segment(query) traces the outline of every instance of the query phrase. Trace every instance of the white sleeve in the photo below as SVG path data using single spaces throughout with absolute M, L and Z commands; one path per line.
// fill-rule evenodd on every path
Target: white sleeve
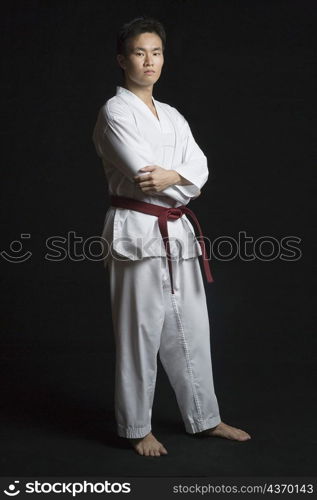
M 110 111 L 106 104 L 100 111 L 94 131 L 93 138 L 97 153 L 101 157 L 106 158 L 134 183 L 133 177 L 138 174 L 139 169 L 148 165 L 153 165 L 153 154 L 148 144 L 141 137 L 134 122 L 133 116 L 128 109 L 120 109 L 118 106 L 114 111 Z
M 192 199 L 198 196 L 202 187 L 206 182 L 209 174 L 208 167 L 207 158 L 197 144 L 193 136 L 188 123 L 182 115 L 180 115 L 183 120 L 183 125 L 181 133 L 181 138 L 183 146 L 182 159 L 182 163 L 172 168 L 176 171 L 183 177 L 192 183 L 192 185 L 177 185 L 175 186 L 182 194 L 191 198 Z

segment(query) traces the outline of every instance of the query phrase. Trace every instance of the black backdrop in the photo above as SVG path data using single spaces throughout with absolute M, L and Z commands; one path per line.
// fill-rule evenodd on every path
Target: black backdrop
M 2 233 L 1 275 L 3 312 L 1 344 L 2 416 L 1 475 L 137 475 L 141 476 L 200 475 L 240 476 L 245 475 L 314 475 L 316 468 L 316 435 L 314 297 L 312 234 L 313 228 L 313 145 L 316 92 L 315 52 L 316 4 L 308 1 L 256 1 L 198 0 L 146 1 L 14 0 L 2 8 L 1 24 L 3 55 L 2 100 Z M 100 160 L 96 156 L 91 137 L 98 110 L 121 82 L 121 74 L 115 63 L 115 35 L 120 24 L 142 13 L 155 16 L 167 27 L 167 42 L 164 68 L 153 94 L 156 99 L 174 105 L 189 121 L 195 138 L 209 160 L 210 176 L 201 196 L 190 205 L 200 219 L 204 232 L 212 241 L 221 236 L 237 239 L 240 231 L 256 240 L 267 235 L 279 242 L 288 235 L 297 238 L 301 255 L 294 261 L 275 256 L 272 260 L 212 259 L 215 282 L 206 286 L 210 317 L 214 379 L 223 421 L 249 431 L 253 440 L 243 444 L 220 439 L 197 440 L 185 434 L 175 397 L 160 364 L 153 413 L 153 431 L 170 451 L 168 456 L 157 459 L 136 456 L 123 439 L 116 437 L 113 408 L 114 354 L 107 276 L 100 260 L 83 257 L 82 243 L 100 235 L 108 202 L 107 188 Z M 78 245 L 55 261 L 47 259 L 46 239 L 57 236 L 62 247 L 71 233 L 78 238 Z M 96 256 L 99 246 L 93 243 L 91 250 Z M 263 245 L 263 252 L 268 255 L 272 247 Z

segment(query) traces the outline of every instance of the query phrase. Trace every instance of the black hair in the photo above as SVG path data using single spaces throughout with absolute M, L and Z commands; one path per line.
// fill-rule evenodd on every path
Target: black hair
M 163 51 L 165 49 L 166 41 L 166 33 L 164 28 L 161 22 L 151 17 L 145 16 L 140 16 L 124 24 L 119 30 L 117 34 L 117 54 L 127 55 L 127 42 L 129 39 L 139 35 L 139 34 L 147 32 L 155 33 L 161 38 Z

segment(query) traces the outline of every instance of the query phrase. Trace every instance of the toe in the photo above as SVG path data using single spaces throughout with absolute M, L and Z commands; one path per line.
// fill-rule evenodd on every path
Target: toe
M 240 431 L 239 439 L 243 441 L 249 440 L 251 437 L 250 435 L 243 431 Z

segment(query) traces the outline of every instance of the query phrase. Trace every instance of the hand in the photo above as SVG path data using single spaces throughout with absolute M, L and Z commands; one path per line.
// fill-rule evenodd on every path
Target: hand
M 181 181 L 181 176 L 174 170 L 168 170 L 156 165 L 150 165 L 152 166 L 147 166 L 140 169 L 139 172 L 149 172 L 149 175 L 138 175 L 134 177 L 136 183 L 144 193 L 158 192 L 163 190 L 172 185 L 177 183 Z

